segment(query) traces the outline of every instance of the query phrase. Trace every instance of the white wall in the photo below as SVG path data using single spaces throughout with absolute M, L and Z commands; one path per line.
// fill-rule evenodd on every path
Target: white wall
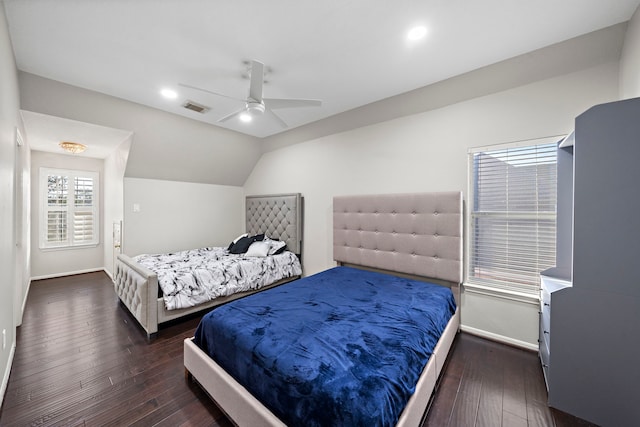
M 160 253 L 211 246 L 227 246 L 229 242 L 244 231 L 244 195 L 242 187 L 133 178 L 124 178 L 124 231 L 123 252 L 130 256 L 146 253 Z M 134 212 L 134 205 L 139 206 L 139 212 Z
M 626 99 L 640 96 L 640 5 L 628 24 L 623 48 L 620 61 L 620 99 Z
M 16 165 L 16 128 L 22 127 L 19 115 L 19 99 L 17 69 L 9 37 L 3 4 L 0 1 L 0 237 L 0 334 L 4 331 L 6 345 L 2 346 L 2 336 L 0 335 L 0 406 L 4 397 L 15 349 L 16 318 L 18 317 L 16 303 L 21 298 L 15 294 L 22 292 L 16 289 L 16 271 L 23 271 L 23 265 L 16 266 L 16 238 L 15 227 L 23 218 L 15 218 L 16 208 L 16 195 L 14 190 Z
M 467 191 L 467 150 L 471 147 L 564 134 L 572 130 L 573 118 L 594 104 L 616 100 L 618 93 L 618 63 L 614 62 L 451 105 L 446 107 L 308 141 L 265 153 L 244 185 L 246 194 L 301 192 L 305 198 L 304 237 L 304 261 L 306 275 L 334 266 L 332 259 L 331 205 L 333 195 L 346 194 L 459 190 Z M 524 346 L 537 347 L 537 306 L 466 292 L 463 301 L 462 315 L 463 325 Z
M 39 198 L 39 188 L 40 184 L 39 175 L 40 167 L 94 171 L 99 173 L 99 196 L 100 206 L 99 215 L 101 222 L 104 217 L 104 160 L 37 151 L 31 151 L 31 186 L 32 190 L 31 197 L 31 271 L 32 279 L 39 279 L 99 270 L 103 270 L 104 262 L 104 233 L 100 230 L 99 245 L 93 247 L 65 249 L 50 249 L 44 250 L 39 248 L 39 228 L 41 221 L 41 214 Z
M 111 155 L 104 160 L 104 177 L 103 181 L 104 195 L 104 214 L 102 224 L 104 240 L 104 268 L 108 275 L 113 278 L 114 258 L 114 243 L 113 226 L 114 222 L 122 222 L 124 218 L 124 175 L 133 134 L 128 139 L 122 142 Z

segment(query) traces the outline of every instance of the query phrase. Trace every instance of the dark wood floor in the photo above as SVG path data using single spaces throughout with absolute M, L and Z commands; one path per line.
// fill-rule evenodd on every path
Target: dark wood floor
M 124 426 L 229 426 L 233 425 L 198 386 L 184 378 L 182 355 L 182 341 L 193 334 L 200 317 L 175 322 L 161 329 L 155 339 L 149 344 L 142 330 L 118 303 L 109 278 L 102 272 L 32 282 L 22 326 L 17 333 L 17 347 L 10 378 L 0 415 L 0 426 Z M 536 354 L 480 339 L 463 333 L 458 336 L 435 399 L 425 422 L 426 426 L 569 426 L 589 424 L 547 408 L 546 393 Z
M 425 421 L 424 426 L 488 426 L 521 427 L 544 426 L 571 427 L 575 426 L 592 427 L 592 424 L 547 407 L 547 394 L 540 363 L 536 353 L 501 344 L 463 333 L 460 333 L 456 340 Z

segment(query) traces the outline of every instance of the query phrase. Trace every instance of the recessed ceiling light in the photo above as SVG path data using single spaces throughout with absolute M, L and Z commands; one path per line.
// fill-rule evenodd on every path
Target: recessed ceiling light
M 424 26 L 418 26 L 413 28 L 408 32 L 407 37 L 410 40 L 418 40 L 424 38 L 427 32 L 427 28 Z
M 242 112 L 239 117 L 241 121 L 247 123 L 252 121 L 252 117 L 250 113 L 248 112 Z
M 165 88 L 166 89 L 162 89 L 160 93 L 161 93 L 162 96 L 168 99 L 176 99 L 178 95 L 177 92 L 171 89 Z

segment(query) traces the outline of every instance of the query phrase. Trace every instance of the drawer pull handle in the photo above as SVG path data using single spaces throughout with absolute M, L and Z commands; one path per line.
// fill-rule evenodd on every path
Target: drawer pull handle
M 550 367 L 546 364 L 541 365 L 545 368 L 546 368 Z
M 546 306 L 550 306 L 550 304 L 546 302 L 544 302 L 543 305 Z
M 544 335 L 545 334 L 549 334 L 549 331 L 543 330 Z

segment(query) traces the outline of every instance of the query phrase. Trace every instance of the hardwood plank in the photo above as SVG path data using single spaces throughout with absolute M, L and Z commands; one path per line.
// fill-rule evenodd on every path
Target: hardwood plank
M 501 377 L 503 392 L 501 417 L 496 416 L 495 425 L 510 426 L 579 426 L 582 421 L 548 408 L 546 404 L 546 390 L 539 362 L 536 353 L 493 342 L 461 332 L 457 337 L 439 383 L 436 396 L 422 426 L 448 426 L 455 427 L 471 425 L 491 425 L 494 416 L 482 409 L 484 396 L 490 391 L 497 393 L 501 386 L 492 377 Z M 489 402 L 490 407 L 498 403 Z M 475 407 L 477 417 L 473 417 Z M 472 389 L 471 383 L 476 384 Z
M 503 411 L 520 419 L 527 420 L 526 393 L 526 389 L 524 377 L 524 368 L 523 364 L 519 362 L 525 354 L 525 350 L 520 350 L 520 354 L 516 354 L 512 357 L 507 358 L 504 362 L 504 383 L 503 406 Z M 508 419 L 510 416 L 505 414 Z
M 505 355 L 499 351 L 490 350 L 483 353 L 483 357 L 479 358 L 475 361 L 482 374 L 482 386 L 478 408 L 476 425 L 482 427 L 490 427 L 502 425 L 504 384 L 502 364 Z
M 467 361 L 456 397 L 449 423 L 452 426 L 475 426 L 477 418 L 483 380 L 483 377 L 476 364 L 472 361 Z
M 113 418 L 113 412 L 119 413 L 128 412 L 143 395 L 153 396 L 160 395 L 166 391 L 167 382 L 178 383 L 182 380 L 176 363 L 172 361 L 172 369 L 168 369 L 164 366 L 159 366 L 156 374 L 139 375 L 127 379 L 118 383 L 98 389 L 86 390 L 87 399 L 77 399 L 75 403 L 67 408 L 65 412 L 74 414 L 65 418 L 60 421 L 63 425 L 72 420 L 79 419 L 84 419 L 91 425 L 100 425 Z M 112 402 L 114 397 L 118 397 L 117 402 Z
M 447 374 L 441 376 L 436 388 L 436 392 L 428 412 L 428 416 L 423 425 L 436 427 L 448 425 L 452 414 L 452 402 L 454 402 L 462 377 L 464 366 L 460 357 L 449 357 L 445 365 L 444 370 Z M 459 340 L 455 341 L 451 352 L 458 344 Z
M 528 422 L 526 418 L 522 418 L 516 415 L 506 411 L 503 414 L 503 420 L 501 425 L 504 427 L 528 427 Z
M 154 427 L 173 427 L 186 424 L 195 425 L 195 420 L 190 420 L 190 413 L 193 409 L 201 404 L 198 400 L 195 400 L 190 403 L 177 410 L 159 422 L 154 425 Z M 200 425 L 215 425 L 215 421 L 210 419 L 206 420 L 200 420 Z
M 537 363 L 527 365 L 524 370 L 525 376 L 524 376 L 526 387 L 527 418 L 530 426 L 536 427 L 555 426 L 553 417 L 547 405 L 547 392 L 544 383 L 538 380 L 543 375 L 541 365 Z

